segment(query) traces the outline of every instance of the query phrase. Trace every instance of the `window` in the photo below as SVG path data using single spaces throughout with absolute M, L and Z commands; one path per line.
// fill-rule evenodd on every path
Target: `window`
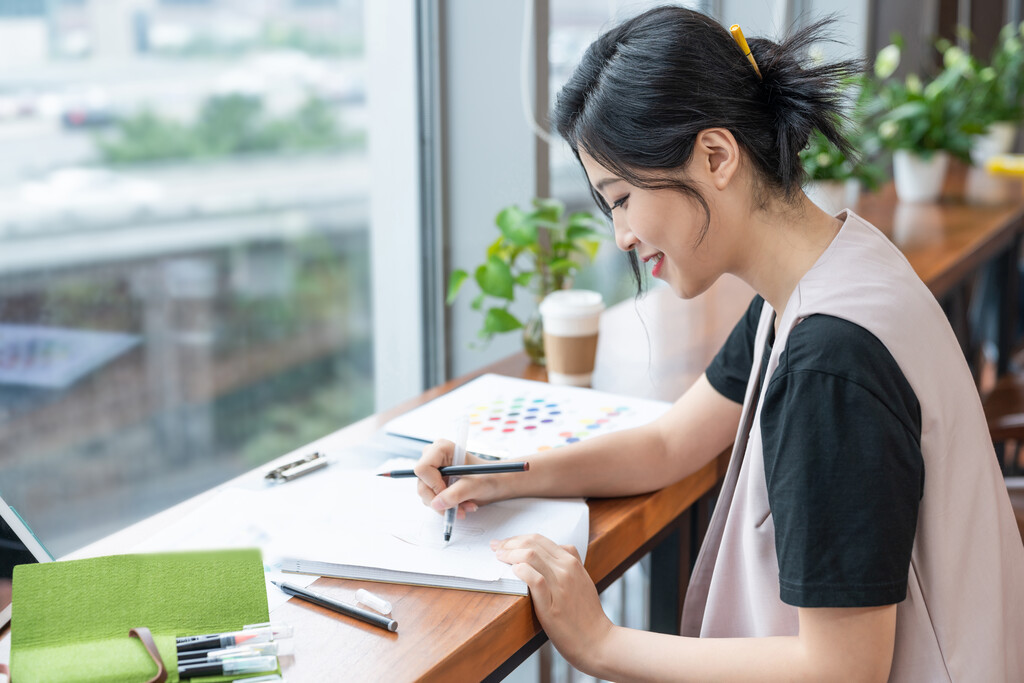
M 553 109 L 558 92 L 571 75 L 587 47 L 604 31 L 622 20 L 666 2 L 657 0 L 597 3 L 584 0 L 549 0 L 550 24 L 548 48 L 549 70 L 549 100 Z M 575 286 L 600 291 L 609 305 L 635 295 L 636 287 L 626 258 L 610 239 L 601 247 L 594 265 L 582 270 L 576 280 Z M 585 176 L 567 144 L 555 134 L 556 143 L 550 151 L 550 175 L 552 196 L 559 198 L 572 210 L 584 210 L 600 215 L 588 191 Z M 703 2 L 674 3 L 702 10 Z M 658 281 L 651 281 L 649 286 L 659 286 Z
M 57 557 L 372 413 L 375 408 L 368 126 L 362 1 L 248 3 L 229 0 L 132 3 L 98 0 L 36 2 L 0 0 L 0 43 L 10 67 L 0 72 L 0 466 L 0 489 Z

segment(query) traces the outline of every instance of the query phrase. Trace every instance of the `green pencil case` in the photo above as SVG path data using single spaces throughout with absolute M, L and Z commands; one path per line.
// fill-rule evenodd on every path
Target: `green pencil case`
M 177 681 L 176 637 L 241 630 L 242 626 L 270 621 L 261 553 L 258 549 L 106 556 L 92 559 L 21 565 L 14 568 L 11 631 L 11 683 L 140 683 L 157 680 L 158 666 L 142 640 L 129 634 L 130 629 L 147 629 L 167 671 L 167 681 Z M 193 681 L 231 681 L 241 676 L 197 678 Z

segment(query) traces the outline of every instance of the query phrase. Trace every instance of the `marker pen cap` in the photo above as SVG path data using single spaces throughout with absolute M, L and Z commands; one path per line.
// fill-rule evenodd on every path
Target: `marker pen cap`
M 223 660 L 223 666 L 224 674 L 233 674 L 258 673 L 272 671 L 278 667 L 278 662 L 276 656 L 261 656 L 244 659 L 239 659 Z
M 364 589 L 359 589 L 355 594 L 355 598 L 357 602 L 364 604 L 385 615 L 389 615 L 392 610 L 392 606 L 390 602 L 379 596 Z
M 208 660 L 212 660 L 262 655 L 284 655 L 293 653 L 293 640 L 285 640 L 283 641 L 274 641 L 252 644 L 248 644 L 209 652 L 206 656 Z
M 268 622 L 243 626 L 243 630 L 269 630 L 271 634 L 271 638 L 275 640 L 285 638 L 293 637 L 293 627 L 286 623 L 276 623 L 272 624 Z

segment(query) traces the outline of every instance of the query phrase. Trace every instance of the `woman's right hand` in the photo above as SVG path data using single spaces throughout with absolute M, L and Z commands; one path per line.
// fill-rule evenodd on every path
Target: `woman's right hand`
M 413 469 L 418 479 L 418 493 L 424 504 L 439 512 L 458 505 L 457 518 L 463 518 L 466 512 L 473 512 L 481 505 L 508 497 L 508 493 L 503 494 L 501 482 L 502 474 L 478 475 L 460 477 L 450 487 L 444 476 L 443 478 L 438 469 L 452 464 L 456 444 L 448 440 L 441 439 L 426 447 Z M 466 464 L 481 464 L 485 461 L 467 452 L 466 457 Z

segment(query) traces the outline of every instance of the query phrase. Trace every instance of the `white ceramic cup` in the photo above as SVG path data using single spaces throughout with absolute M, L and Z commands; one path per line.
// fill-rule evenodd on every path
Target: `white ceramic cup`
M 539 306 L 542 321 L 548 381 L 553 384 L 589 386 L 594 368 L 600 319 L 604 306 L 601 294 L 591 290 L 558 290 L 546 296 Z

